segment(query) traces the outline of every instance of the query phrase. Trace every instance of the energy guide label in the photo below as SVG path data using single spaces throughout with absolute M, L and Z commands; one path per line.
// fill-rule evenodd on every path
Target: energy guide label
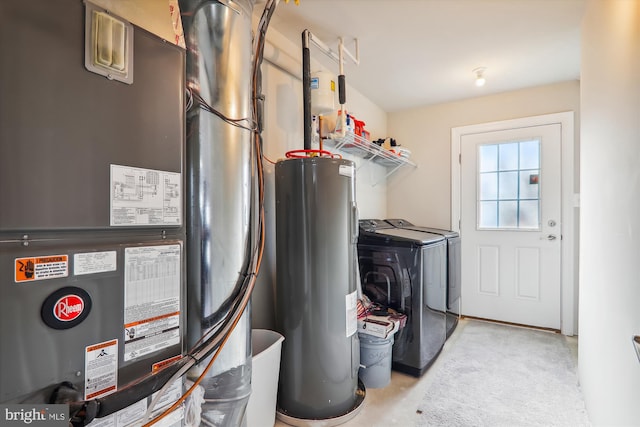
M 180 288 L 181 244 L 125 248 L 125 308 L 125 321 L 123 328 L 125 345 L 124 361 L 134 360 L 156 351 L 179 344 L 180 340 Z

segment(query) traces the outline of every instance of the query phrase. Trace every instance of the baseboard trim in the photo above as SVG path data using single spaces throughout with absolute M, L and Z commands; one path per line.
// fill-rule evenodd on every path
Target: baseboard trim
M 477 317 L 473 316 L 461 315 L 461 319 L 466 319 L 483 321 L 487 322 L 519 327 L 538 330 L 559 334 L 562 332 L 558 329 L 541 327 L 523 324 L 516 323 L 497 320 Z

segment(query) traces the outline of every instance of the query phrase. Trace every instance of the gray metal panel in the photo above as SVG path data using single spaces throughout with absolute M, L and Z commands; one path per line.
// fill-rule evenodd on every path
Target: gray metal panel
M 422 247 L 421 253 L 422 259 L 422 275 L 421 280 L 425 290 L 425 298 L 424 303 L 427 308 L 444 313 L 446 310 L 447 266 L 446 253 L 447 246 L 445 241 L 440 244 Z
M 458 237 L 459 233 L 455 231 L 436 228 L 430 227 L 417 226 L 406 220 L 402 219 L 387 219 L 383 220 L 390 224 L 397 228 L 404 228 L 417 231 L 422 231 L 445 236 L 447 238 L 451 238 Z
M 381 229 L 391 229 L 395 227 L 384 220 L 374 219 L 359 219 L 359 225 L 361 229 L 372 232 Z
M 376 230 L 376 233 L 394 238 L 399 238 L 413 241 L 419 245 L 426 245 L 436 243 L 444 240 L 444 237 L 440 235 L 415 231 L 407 229 L 400 229 L 395 228 L 391 229 L 382 229 Z
M 2 371 L 0 378 L 0 402 L 47 402 L 54 387 L 63 381 L 71 381 L 82 391 L 85 378 L 85 347 L 118 338 L 118 383 L 120 387 L 150 372 L 153 363 L 181 354 L 182 344 L 175 345 L 153 352 L 140 359 L 124 362 L 124 251 L 126 247 L 159 245 L 182 243 L 182 238 L 171 237 L 165 240 L 131 235 L 128 240 L 108 238 L 99 239 L 86 235 L 73 238 L 60 237 L 51 240 L 31 241 L 27 247 L 18 242 L 0 242 L 0 336 L 2 340 L 0 347 L 0 364 Z M 85 290 L 91 297 L 92 307 L 88 317 L 81 323 L 73 328 L 61 330 L 52 329 L 43 322 L 40 312 L 43 302 L 49 294 L 66 286 L 73 286 Z M 16 258 L 57 255 L 69 255 L 69 277 L 18 283 L 14 282 L 14 264 Z M 95 251 L 117 251 L 117 271 L 74 276 L 73 254 Z M 181 336 L 184 336 L 184 292 L 182 292 Z
M 70 381 L 83 389 L 85 346 L 113 339 L 119 339 L 118 382 L 121 386 L 149 372 L 153 363 L 181 353 L 185 324 L 181 318 L 181 343 L 128 362 L 124 362 L 124 252 L 126 247 L 185 242 L 185 227 L 109 228 L 110 165 L 114 164 L 181 173 L 184 159 L 184 51 L 136 27 L 134 53 L 135 79 L 133 86 L 111 81 L 84 69 L 84 6 L 80 0 L 36 0 L 28 2 L 10 0 L 0 2 L 0 52 L 4 58 L 0 63 L 0 327 L 0 367 L 0 401 L 48 401 L 50 391 L 60 381 Z M 90 294 L 93 306 L 87 318 L 74 328 L 58 330 L 45 325 L 40 312 L 43 300 L 54 291 L 67 286 L 81 288 Z M 69 277 L 18 283 L 13 279 L 15 258 L 67 254 L 70 258 Z M 74 253 L 95 251 L 117 251 L 117 271 L 72 275 Z M 181 287 L 184 283 L 184 253 L 180 269 Z
M 461 284 L 461 238 L 459 237 L 447 238 L 447 271 L 448 293 L 448 311 L 450 311 L 457 315 L 460 314 Z
M 19 0 L 3 0 L 0 4 L 0 53 L 4 59 L 0 63 L 0 198 L 0 230 L 84 229 L 109 228 L 109 191 L 110 163 L 173 172 L 182 172 L 182 143 L 184 139 L 184 51 L 135 26 L 134 51 L 135 82 L 131 85 L 112 81 L 84 69 L 84 6 L 80 0 L 37 0 L 26 2 Z
M 306 158 L 280 161 L 276 165 L 276 243 L 277 251 L 276 322 L 278 329 L 286 338 L 283 344 L 278 403 L 281 409 L 290 416 L 302 418 L 329 418 L 345 414 L 355 404 L 359 358 L 358 334 L 347 336 L 345 297 L 356 290 L 354 275 L 354 243 L 357 237 L 357 221 L 355 215 L 354 178 L 340 173 L 340 167 L 354 169 L 351 161 L 323 158 Z

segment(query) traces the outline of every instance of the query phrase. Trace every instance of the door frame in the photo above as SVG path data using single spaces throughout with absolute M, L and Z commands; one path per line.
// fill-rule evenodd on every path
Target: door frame
M 578 261 L 575 257 L 575 248 L 576 226 L 574 209 L 579 206 L 579 195 L 574 193 L 574 111 L 564 112 L 464 126 L 452 128 L 451 133 L 451 226 L 453 230 L 460 231 L 461 205 L 461 141 L 463 136 L 473 134 L 552 124 L 561 124 L 561 130 L 561 240 L 561 333 L 570 336 L 575 335 L 577 328 L 577 305 L 578 285 L 576 272 L 578 267 Z

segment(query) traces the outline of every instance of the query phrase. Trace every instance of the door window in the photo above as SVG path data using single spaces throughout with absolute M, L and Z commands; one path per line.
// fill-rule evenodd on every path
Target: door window
M 540 201 L 539 197 L 540 167 L 540 139 L 532 140 L 486 144 L 478 145 L 478 153 L 477 226 L 477 230 L 498 230 L 502 229 L 513 230 L 540 230 Z

